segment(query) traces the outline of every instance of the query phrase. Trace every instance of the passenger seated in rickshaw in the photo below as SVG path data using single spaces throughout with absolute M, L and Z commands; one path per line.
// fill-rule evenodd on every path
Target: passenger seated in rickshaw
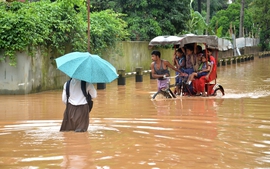
M 216 71 L 216 60 L 212 54 L 212 49 L 209 49 L 208 47 L 207 51 L 208 61 L 210 61 L 211 65 L 211 69 L 209 73 L 205 78 L 207 81 L 207 82 L 211 82 L 212 80 L 216 79 L 217 76 Z
M 183 53 L 186 54 L 186 67 L 183 71 L 189 75 L 190 75 L 194 72 L 197 72 L 199 67 L 201 63 L 201 57 L 203 54 L 202 47 L 196 43 L 191 43 L 193 44 L 189 44 L 185 45 L 186 49 L 186 52 Z M 184 80 L 187 81 L 187 80 L 188 79 Z M 184 52 L 183 48 L 182 49 Z
M 203 55 L 205 54 L 201 55 L 201 63 L 199 67 L 197 72 L 193 72 L 189 77 L 187 83 L 189 86 L 194 79 L 195 81 L 195 78 L 199 78 L 203 76 L 206 76 L 210 71 L 211 67 L 211 63 L 207 61 L 207 59 L 205 55 Z
M 186 49 L 184 54 L 186 55 L 186 66 L 184 70 L 183 68 L 183 72 L 189 75 L 193 73 L 194 72 L 194 68 L 193 67 L 196 63 L 196 57 L 194 53 L 194 47 L 192 45 L 188 45 L 187 44 Z M 184 49 L 183 50 L 184 52 Z
M 189 75 L 191 75 L 194 71 L 195 66 L 197 62 L 196 54 L 194 52 L 194 47 L 197 47 L 193 44 L 187 44 L 182 50 L 186 56 L 186 66 L 183 70 L 185 76 L 182 77 L 182 82 L 186 83 Z M 185 88 L 183 85 L 183 89 L 182 94 L 185 95 L 191 95 L 195 92 L 193 92 L 193 87 L 190 85 L 185 85 Z M 187 50 L 184 50 L 185 49 Z
M 207 51 L 207 55 L 209 62 L 210 60 L 211 66 L 209 73 L 205 76 L 200 77 L 199 79 L 195 79 L 193 82 L 193 87 L 196 93 L 196 95 L 200 95 L 201 92 L 203 96 L 206 94 L 205 87 L 206 82 L 207 83 L 209 83 L 214 80 L 215 80 L 217 76 L 216 71 L 216 67 L 217 67 L 215 58 L 212 55 L 212 50 L 208 48 Z M 210 91 L 208 88 L 207 95 L 211 95 L 213 92 L 213 90 Z
M 199 44 L 198 46 L 196 42 L 194 45 L 194 52 L 196 56 L 195 59 L 196 57 L 196 62 L 195 62 L 193 67 L 195 72 L 197 72 L 201 63 L 201 56 L 203 55 L 203 51 L 201 46 Z
M 182 50 L 184 49 L 178 48 L 176 51 L 173 61 L 175 67 L 181 71 L 184 72 L 185 64 L 186 64 L 184 52 Z M 179 76 L 178 76 L 175 79 L 175 94 L 180 95 L 181 93 L 181 92 L 183 77 Z M 177 71 L 176 74 L 176 75 L 180 75 L 179 74 Z

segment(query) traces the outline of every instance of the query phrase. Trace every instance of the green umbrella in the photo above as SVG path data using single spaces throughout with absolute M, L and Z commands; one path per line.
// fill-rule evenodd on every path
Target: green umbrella
M 109 83 L 119 77 L 114 66 L 107 61 L 103 59 L 97 55 L 93 55 L 88 52 L 73 52 L 68 54 L 67 54 L 60 57 L 56 59 L 57 68 L 70 77 L 81 80 L 91 83 Z

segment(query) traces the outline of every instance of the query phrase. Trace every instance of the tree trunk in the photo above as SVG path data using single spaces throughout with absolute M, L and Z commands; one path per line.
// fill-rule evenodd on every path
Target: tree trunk
M 244 12 L 245 0 L 241 0 L 241 6 L 240 17 L 239 32 L 239 37 L 243 37 L 244 34 L 243 29 L 244 14 Z
M 201 0 L 196 1 L 198 2 L 198 11 L 201 15 Z
M 207 10 L 206 21 L 207 25 L 209 25 L 210 17 L 210 0 L 207 0 Z M 206 36 L 208 33 L 207 28 L 206 30 Z

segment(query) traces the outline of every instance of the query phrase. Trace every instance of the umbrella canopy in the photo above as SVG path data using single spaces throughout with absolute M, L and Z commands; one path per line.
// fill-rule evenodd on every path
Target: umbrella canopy
M 56 60 L 57 68 L 70 77 L 81 80 L 91 83 L 109 83 L 117 78 L 118 78 L 115 67 L 108 62 L 97 55 L 93 55 L 88 52 L 72 52 L 55 59 Z

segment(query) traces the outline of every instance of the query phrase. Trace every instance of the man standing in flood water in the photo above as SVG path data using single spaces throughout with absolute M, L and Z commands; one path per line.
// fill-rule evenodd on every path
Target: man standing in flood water
M 172 65 L 171 65 L 169 61 L 164 60 L 160 58 L 161 56 L 161 55 L 160 51 L 154 50 L 156 51 L 152 51 L 151 56 L 153 62 L 151 64 L 151 73 L 153 78 L 157 78 L 158 80 L 157 79 L 158 86 L 158 90 L 162 90 L 166 88 L 167 88 L 169 82 L 169 78 L 165 78 L 167 77 L 171 76 L 170 75 L 168 68 L 170 68 L 180 73 L 178 74 L 181 75 L 182 75 L 182 72 L 178 69 L 177 69 Z

